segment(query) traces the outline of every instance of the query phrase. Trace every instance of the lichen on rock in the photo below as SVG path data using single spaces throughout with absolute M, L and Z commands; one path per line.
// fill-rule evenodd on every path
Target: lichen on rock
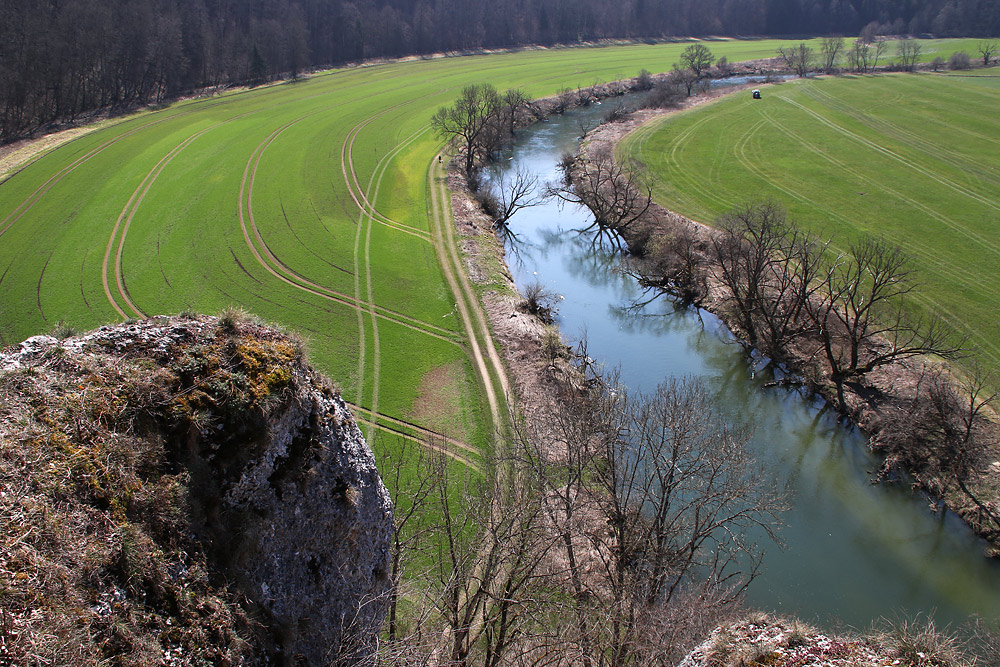
M 0 663 L 11 658 L 15 664 L 97 664 L 113 656 L 119 664 L 266 664 L 273 661 L 318 664 L 355 659 L 370 652 L 385 612 L 393 510 L 369 450 L 345 403 L 329 382 L 304 364 L 300 346 L 292 337 L 248 319 L 196 318 L 157 318 L 102 328 L 71 339 L 37 336 L 0 354 Z

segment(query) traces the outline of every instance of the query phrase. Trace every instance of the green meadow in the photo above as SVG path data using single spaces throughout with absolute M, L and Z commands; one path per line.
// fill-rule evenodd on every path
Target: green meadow
M 635 131 L 619 147 L 620 152 L 644 163 L 655 176 L 655 199 L 666 207 L 707 224 L 744 201 L 771 199 L 785 206 L 791 218 L 841 251 L 860 237 L 883 237 L 901 246 L 911 260 L 918 286 L 914 309 L 943 317 L 991 371 L 1000 369 L 1000 304 L 995 297 L 1000 291 L 1000 96 L 1000 69 L 974 71 L 976 76 L 905 74 L 799 80 L 762 87 L 763 99 L 754 101 L 748 93 L 727 96 L 711 104 L 659 120 Z
M 490 286 L 465 287 L 435 157 L 443 143 L 427 127 L 434 110 L 454 100 L 463 86 L 477 82 L 524 89 L 531 97 L 670 68 L 688 43 L 532 50 L 500 54 L 396 62 L 330 71 L 295 82 L 181 102 L 161 110 L 133 115 L 73 140 L 37 158 L 0 184 L 0 345 L 9 345 L 65 322 L 80 330 L 126 319 L 192 310 L 214 314 L 234 305 L 304 335 L 312 362 L 341 385 L 345 398 L 359 407 L 369 436 L 449 439 L 482 452 L 503 410 L 504 380 L 474 295 Z M 799 118 L 778 135 L 814 157 L 800 159 L 800 181 L 819 177 L 820 154 L 844 163 L 861 149 L 851 144 L 841 157 L 835 145 L 853 142 L 821 122 L 822 141 L 808 127 L 815 115 L 837 114 L 832 122 L 875 143 L 891 127 L 896 158 L 873 149 L 869 166 L 902 191 L 902 178 L 923 179 L 909 173 L 919 145 L 943 148 L 931 169 L 947 169 L 925 185 L 955 200 L 918 199 L 963 234 L 919 235 L 952 285 L 962 285 L 967 300 L 948 299 L 949 316 L 984 326 L 993 312 L 981 297 L 996 285 L 983 225 L 995 219 L 996 161 L 967 166 L 966 160 L 996 147 L 997 127 L 976 110 L 997 104 L 997 86 L 941 77 L 887 77 L 876 81 L 850 79 L 769 89 L 765 106 L 750 107 L 733 98 L 702 113 L 721 114 L 723 125 L 740 114 L 756 114 L 743 129 L 755 128 L 748 138 L 691 114 L 676 120 L 717 134 L 689 133 L 690 184 L 734 177 L 734 185 L 686 189 L 684 211 L 709 219 L 729 205 L 756 175 L 738 159 L 720 159 L 738 144 L 741 156 L 770 148 L 762 139 L 773 118 L 789 113 Z M 781 41 L 710 41 L 714 56 L 735 61 L 773 56 Z M 829 203 L 863 189 L 876 193 L 878 185 L 819 188 L 812 182 L 805 190 Z M 673 124 L 633 145 L 641 151 L 675 135 Z M 927 106 L 899 119 L 901 95 L 922 99 Z M 954 139 L 921 132 L 962 118 Z M 665 171 L 663 198 L 682 184 Z M 882 199 L 884 207 L 909 205 L 906 198 Z M 882 222 L 878 224 L 902 230 L 914 221 Z M 954 42 L 938 45 L 950 54 Z

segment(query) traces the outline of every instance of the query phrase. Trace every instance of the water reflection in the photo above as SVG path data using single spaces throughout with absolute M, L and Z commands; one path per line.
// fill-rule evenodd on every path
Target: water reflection
M 867 450 L 866 438 L 854 428 L 839 423 L 836 414 L 803 389 L 768 386 L 784 376 L 761 359 L 749 360 L 725 327 L 710 313 L 676 307 L 667 299 L 653 299 L 632 279 L 618 254 L 568 230 L 587 227 L 586 212 L 551 202 L 519 212 L 509 223 L 518 240 L 509 265 L 519 286 L 537 280 L 546 288 L 561 295 L 558 322 L 568 339 L 587 337 L 589 354 L 610 367 L 620 367 L 621 379 L 634 390 L 651 391 L 666 377 L 692 375 L 702 378 L 730 419 L 753 428 L 755 453 L 779 483 L 787 483 L 793 491 L 793 508 L 784 516 L 787 525 L 781 533 L 786 549 L 769 549 L 762 574 L 747 591 L 750 605 L 799 615 L 828 624 L 836 619 L 864 627 L 877 617 L 893 617 L 902 611 L 935 611 L 939 624 L 957 623 L 974 613 L 990 618 L 1000 616 L 1000 565 L 982 558 L 983 545 L 951 514 L 930 512 L 927 499 L 911 492 L 907 483 L 873 485 L 870 480 L 880 464 Z M 578 121 L 570 115 L 548 121 L 525 133 L 509 164 L 532 169 L 541 182 L 557 178 L 556 164 L 564 151 L 575 150 Z

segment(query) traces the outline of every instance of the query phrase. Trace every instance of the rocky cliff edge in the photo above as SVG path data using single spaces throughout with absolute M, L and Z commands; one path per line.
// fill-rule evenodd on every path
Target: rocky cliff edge
M 232 311 L 222 317 L 160 318 L 101 328 L 88 334 L 61 339 L 38 335 L 0 355 L 0 664 L 208 664 L 325 664 L 368 654 L 384 615 L 392 510 L 372 455 L 343 400 L 329 382 L 306 366 L 296 340 Z

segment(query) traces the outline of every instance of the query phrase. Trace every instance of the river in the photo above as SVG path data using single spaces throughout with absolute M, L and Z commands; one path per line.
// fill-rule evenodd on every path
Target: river
M 879 617 L 898 618 L 903 614 L 932 613 L 939 625 L 961 623 L 974 613 L 987 618 L 1000 618 L 1000 564 L 983 557 L 985 546 L 952 513 L 931 511 L 928 499 L 904 485 L 871 484 L 872 474 L 880 461 L 868 451 L 866 437 L 855 428 L 843 425 L 818 401 L 791 390 L 764 387 L 770 371 L 757 368 L 714 315 L 689 309 L 678 312 L 665 297 L 637 310 L 626 307 L 644 295 L 633 279 L 619 269 L 619 257 L 591 246 L 591 241 L 572 231 L 589 225 L 590 212 L 552 202 L 519 211 L 509 224 L 518 237 L 516 248 L 508 248 L 508 264 L 520 289 L 536 280 L 560 297 L 557 321 L 567 342 L 587 338 L 589 355 L 605 365 L 620 368 L 622 381 L 633 389 L 651 391 L 667 377 L 698 376 L 711 388 L 723 413 L 753 425 L 755 451 L 771 472 L 791 489 L 791 509 L 782 516 L 785 524 L 779 534 L 784 546 L 768 545 L 763 571 L 747 591 L 747 603 L 754 608 L 792 614 L 827 627 L 841 622 L 862 629 Z M 609 101 L 552 118 L 522 131 L 504 169 L 524 168 L 538 176 L 540 183 L 558 181 L 556 165 L 563 154 L 577 151 L 581 126 L 600 118 L 614 102 Z

